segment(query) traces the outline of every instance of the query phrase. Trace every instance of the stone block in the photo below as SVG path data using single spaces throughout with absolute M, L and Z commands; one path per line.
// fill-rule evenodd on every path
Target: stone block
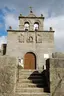
M 54 52 L 56 53 L 52 53 L 52 58 L 64 58 L 64 53 L 58 52 Z
M 49 58 L 50 68 L 49 67 L 50 74 L 50 86 L 51 96 L 64 96 L 64 59 L 62 58 L 51 58 L 50 60 Z
M 50 64 L 50 68 L 64 68 L 64 59 L 62 58 L 52 58 L 49 60 Z
M 0 67 L 1 65 L 0 70 L 0 93 L 1 95 L 0 96 L 14 96 L 15 85 L 16 81 L 15 78 L 16 80 L 16 58 L 12 57 L 2 56 L 0 58 Z

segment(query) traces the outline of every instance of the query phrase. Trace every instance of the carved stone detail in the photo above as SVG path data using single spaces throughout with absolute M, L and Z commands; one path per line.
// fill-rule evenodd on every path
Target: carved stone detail
M 33 37 L 31 36 L 29 36 L 27 40 L 28 43 L 32 43 L 33 41 Z
M 20 36 L 18 36 L 18 39 L 20 43 L 24 43 L 24 38 L 23 34 L 20 34 Z
M 36 39 L 37 44 L 38 43 L 42 43 L 42 36 L 39 34 L 37 34 Z

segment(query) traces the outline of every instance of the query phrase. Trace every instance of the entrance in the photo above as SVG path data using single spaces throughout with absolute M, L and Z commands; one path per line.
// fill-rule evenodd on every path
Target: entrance
M 34 53 L 30 52 L 29 52 L 25 54 L 24 59 L 24 69 L 36 69 L 36 57 Z

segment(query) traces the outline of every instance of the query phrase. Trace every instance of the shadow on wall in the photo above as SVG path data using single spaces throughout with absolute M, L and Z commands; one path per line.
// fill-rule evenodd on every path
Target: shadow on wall
M 45 74 L 47 85 L 47 90 L 45 88 L 45 92 L 48 90 L 49 94 L 50 92 L 50 72 L 49 67 L 50 69 L 49 59 L 47 59 L 46 62 L 46 67 Z
M 7 44 L 3 44 L 3 55 L 6 55 L 6 52 Z
M 37 87 L 45 89 L 44 90 L 44 92 L 50 93 L 50 81 L 49 68 L 49 60 L 46 60 L 46 70 L 42 71 L 44 72 L 39 73 L 38 71 L 35 71 L 27 78 L 32 81 L 32 83 L 36 84 Z

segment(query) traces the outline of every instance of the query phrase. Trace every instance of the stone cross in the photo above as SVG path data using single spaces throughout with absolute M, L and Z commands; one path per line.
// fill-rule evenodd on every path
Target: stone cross
M 33 7 L 30 6 L 29 9 L 30 7 L 30 13 L 34 12 L 32 10 Z

